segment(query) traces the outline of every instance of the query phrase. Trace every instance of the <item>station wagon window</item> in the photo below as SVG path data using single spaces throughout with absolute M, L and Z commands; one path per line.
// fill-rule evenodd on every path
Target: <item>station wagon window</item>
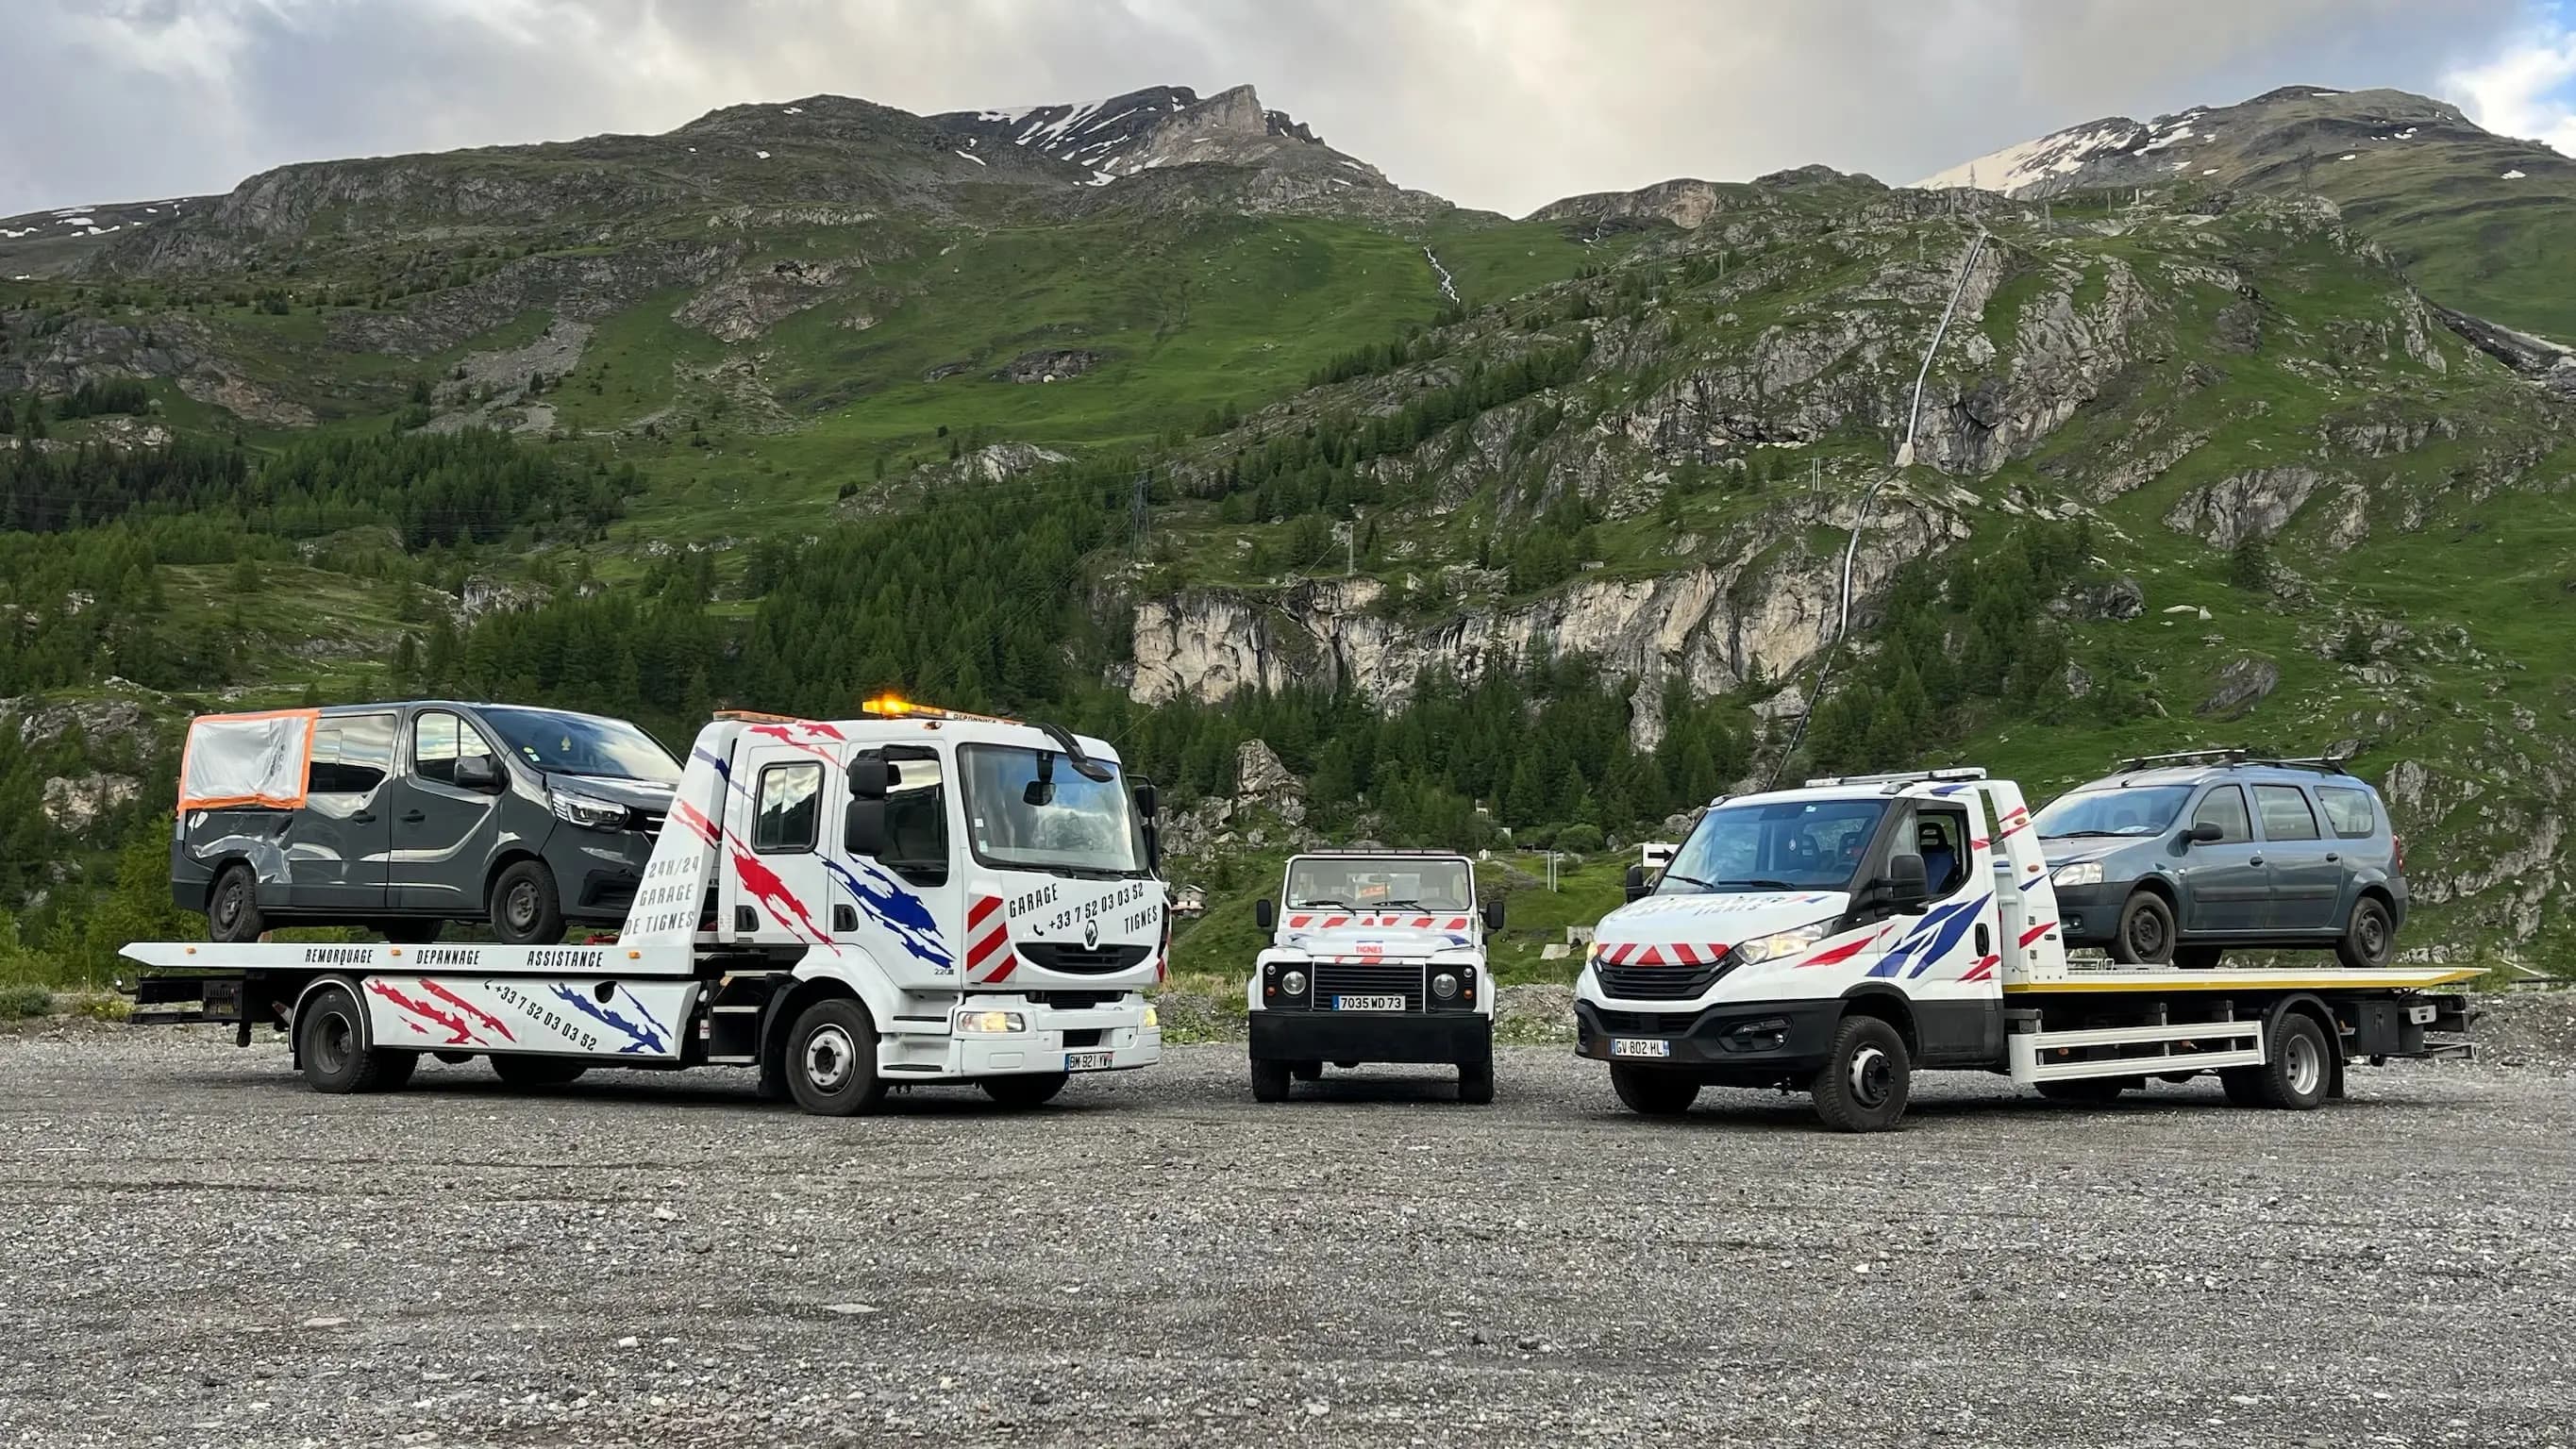
M 2193 817 L 2192 825 L 2215 824 L 2222 832 L 2218 843 L 2246 843 L 2253 839 L 2251 822 L 2242 788 L 2235 785 L 2223 785 L 2212 789 L 2202 800 Z
M 396 719 L 391 713 L 325 717 L 316 724 L 308 774 L 307 791 L 316 794 L 366 794 L 376 790 L 391 770 Z
M 2272 841 L 2314 840 L 2320 837 L 2313 810 L 2301 788 L 2289 785 L 2256 785 L 2254 789 L 2266 839 Z
M 2377 812 L 2374 798 L 2369 791 L 2345 787 L 2319 786 L 2317 796 L 2326 816 L 2338 836 L 2349 839 L 2369 838 L 2377 832 Z
M 443 711 L 429 711 L 418 715 L 413 726 L 413 772 L 421 778 L 449 785 L 456 785 L 457 760 L 462 756 L 492 756 L 494 752 L 478 731 L 454 714 Z
M 756 854 L 810 852 L 816 845 L 822 766 L 818 763 L 771 765 L 760 772 L 753 842 Z

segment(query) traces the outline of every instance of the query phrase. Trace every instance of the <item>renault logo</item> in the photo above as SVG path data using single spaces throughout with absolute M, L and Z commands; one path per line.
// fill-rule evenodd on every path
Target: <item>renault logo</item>
M 1086 949 L 1096 949 L 1099 939 L 1099 925 L 1096 918 L 1085 922 L 1084 933 L 1084 944 Z

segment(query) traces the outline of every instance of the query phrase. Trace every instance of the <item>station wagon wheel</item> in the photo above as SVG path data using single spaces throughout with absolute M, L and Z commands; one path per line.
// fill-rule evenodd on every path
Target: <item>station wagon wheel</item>
M 2132 894 L 2123 906 L 2112 948 L 2113 959 L 2125 964 L 2165 965 L 2171 960 L 2176 946 L 2174 917 L 2171 907 L 2159 896 L 2150 891 L 2141 890 Z
M 2356 901 L 2344 936 L 2337 946 L 2337 954 L 2342 964 L 2351 969 L 2379 969 L 2388 965 L 2393 956 L 2393 926 L 2387 906 L 2374 897 L 2363 897 Z

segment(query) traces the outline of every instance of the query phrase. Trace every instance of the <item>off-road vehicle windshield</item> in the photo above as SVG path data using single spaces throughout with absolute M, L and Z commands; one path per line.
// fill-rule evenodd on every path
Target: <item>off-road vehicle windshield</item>
M 1469 910 L 1473 900 L 1469 866 L 1461 860 L 1356 857 L 1299 859 L 1291 866 L 1284 903 L 1289 909 L 1338 908 L 1360 911 L 1387 910 Z

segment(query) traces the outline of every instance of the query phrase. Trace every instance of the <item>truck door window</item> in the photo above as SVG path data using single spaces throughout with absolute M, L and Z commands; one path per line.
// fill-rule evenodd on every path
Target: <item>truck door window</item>
M 2325 814 L 2339 837 L 2350 839 L 2367 839 L 2376 832 L 2377 816 L 2374 798 L 2368 791 L 2344 787 L 2320 786 L 2316 792 Z
M 2256 785 L 2254 789 L 2266 839 L 2272 841 L 2318 840 L 2319 834 L 2314 814 L 2303 791 L 2295 785 Z
M 2222 830 L 2219 843 L 2246 843 L 2252 840 L 2252 827 L 2242 789 L 2235 785 L 2222 785 L 2212 789 L 2202 800 L 2193 815 L 2192 825 L 2215 824 Z
M 1915 808 L 1910 831 L 1903 829 L 1891 840 L 1890 855 L 1912 848 L 1925 862 L 1927 899 L 1938 900 L 1956 893 L 1966 885 L 1971 855 L 1966 811 L 1953 806 L 1926 805 Z
M 308 772 L 309 793 L 362 795 L 374 792 L 391 770 L 396 717 L 392 713 L 326 717 L 317 724 Z
M 885 804 L 884 827 L 885 848 L 875 859 L 916 887 L 929 888 L 946 884 L 949 872 L 949 838 L 943 763 L 936 751 L 914 746 L 889 746 L 884 752 L 894 776 Z
M 823 771 L 820 763 L 798 763 L 767 766 L 759 774 L 757 809 L 752 845 L 756 854 L 811 852 L 817 843 L 818 804 Z
M 478 731 L 454 714 L 443 711 L 425 711 L 416 718 L 413 730 L 412 770 L 418 777 L 449 785 L 456 784 L 456 761 L 462 756 L 492 756 L 494 752 Z

